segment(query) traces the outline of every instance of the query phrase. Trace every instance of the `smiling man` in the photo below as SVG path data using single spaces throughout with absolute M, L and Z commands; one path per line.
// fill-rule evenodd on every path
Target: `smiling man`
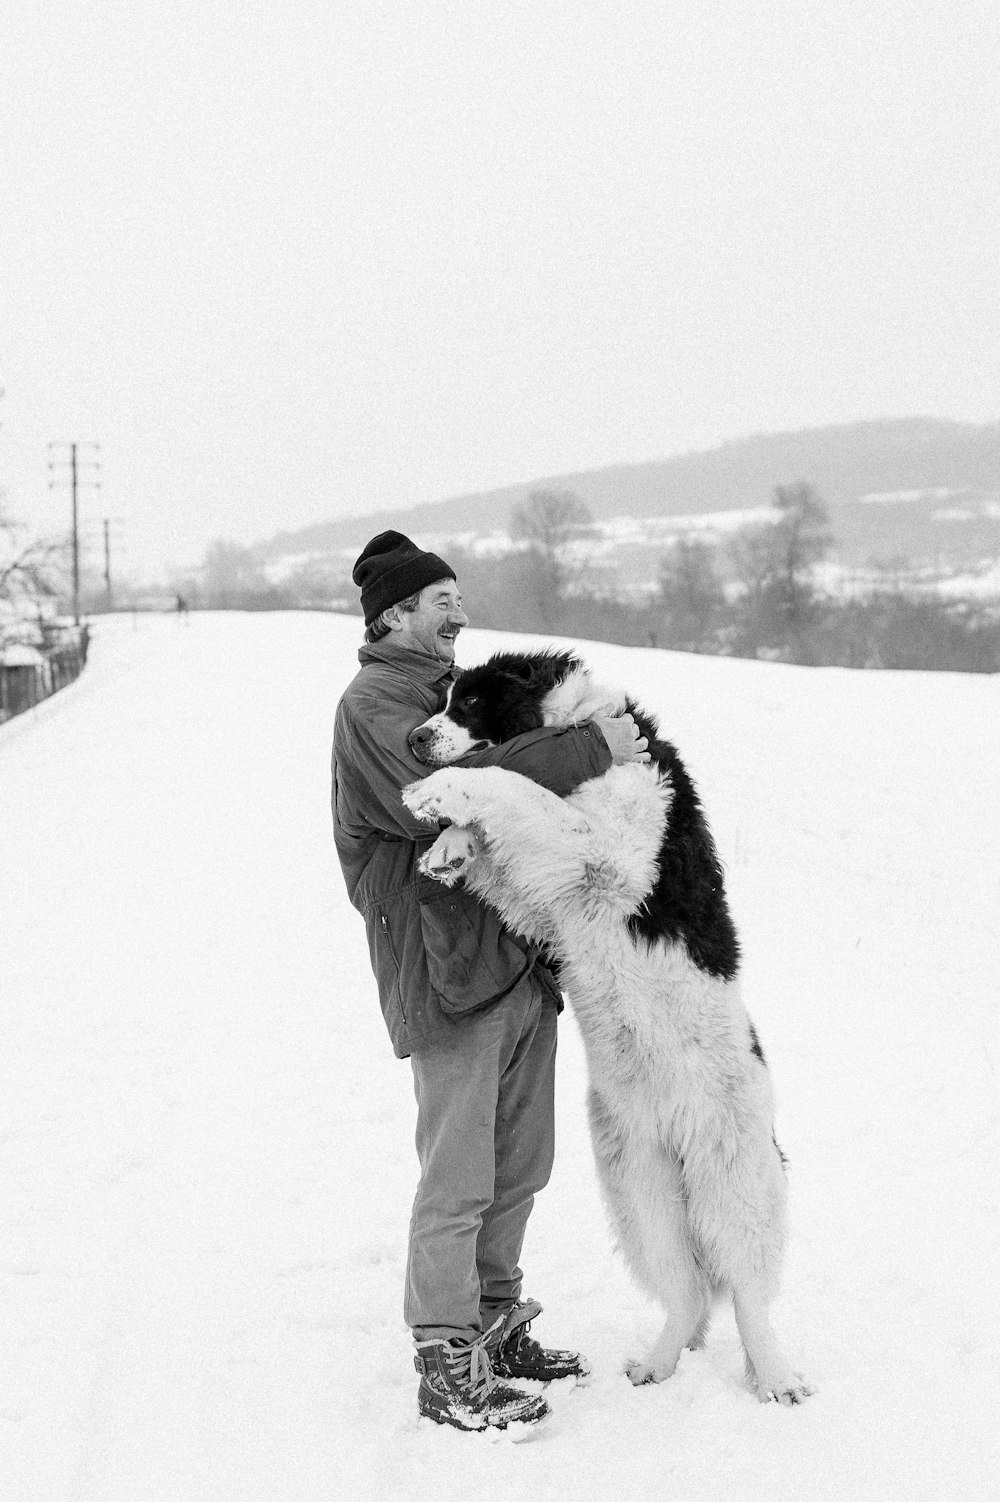
M 354 567 L 367 627 L 360 668 L 337 707 L 333 751 L 333 813 L 336 844 L 351 902 L 365 916 L 370 954 L 385 1020 L 397 1056 L 411 1058 L 417 1104 L 416 1143 L 421 1172 L 410 1224 L 404 1314 L 416 1343 L 419 1412 L 439 1422 L 470 1430 L 538 1422 L 550 1412 L 543 1396 L 509 1385 L 509 1377 L 551 1380 L 587 1370 L 578 1354 L 543 1348 L 528 1331 L 541 1306 L 521 1297 L 520 1251 L 534 1196 L 549 1180 L 554 1148 L 554 1065 L 560 992 L 537 950 L 503 926 L 498 915 L 460 887 L 449 890 L 418 872 L 417 861 L 437 835 L 408 813 L 400 800 L 401 789 L 431 771 L 410 749 L 409 732 L 442 707 L 452 679 L 456 637 L 468 622 L 454 572 L 441 558 L 392 530 L 370 541 Z M 466 765 L 506 765 L 562 795 L 619 761 L 631 761 L 645 747 L 630 716 L 579 727 L 538 729 L 466 758 Z

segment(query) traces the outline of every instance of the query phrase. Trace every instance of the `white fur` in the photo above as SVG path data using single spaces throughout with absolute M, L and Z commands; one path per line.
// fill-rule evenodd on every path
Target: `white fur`
M 564 800 L 510 770 L 443 768 L 403 791 L 405 805 L 420 818 L 452 822 L 421 862 L 424 871 L 450 885 L 461 876 L 521 934 L 551 947 L 561 960 L 561 977 L 580 1024 L 590 1071 L 589 1112 L 596 1163 L 617 1242 L 637 1282 L 667 1307 L 668 1320 L 648 1356 L 627 1366 L 633 1383 L 669 1377 L 684 1346 L 701 1344 L 715 1292 L 730 1289 L 751 1375 L 761 1398 L 797 1403 L 811 1391 L 794 1373 L 778 1348 L 766 1309 L 776 1289 L 785 1231 L 785 1177 L 772 1134 L 773 1104 L 768 1070 L 751 1051 L 750 1025 L 735 981 L 727 982 L 695 967 L 682 943 L 634 940 L 625 923 L 653 886 L 673 790 L 656 769 L 633 762 L 585 783 Z
M 542 702 L 543 723 L 547 726 L 561 726 L 578 725 L 595 716 L 617 716 L 625 712 L 626 696 L 622 691 L 594 680 L 585 666 L 580 663 L 568 673 L 564 679 L 546 694 Z

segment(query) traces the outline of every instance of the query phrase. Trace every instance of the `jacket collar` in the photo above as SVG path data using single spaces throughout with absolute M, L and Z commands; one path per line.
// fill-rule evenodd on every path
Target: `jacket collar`
M 397 669 L 416 682 L 430 686 L 452 679 L 456 670 L 454 666 L 443 662 L 435 655 L 415 649 L 400 647 L 390 635 L 375 643 L 366 643 L 359 649 L 358 657 L 362 667 L 371 663 L 384 663 Z

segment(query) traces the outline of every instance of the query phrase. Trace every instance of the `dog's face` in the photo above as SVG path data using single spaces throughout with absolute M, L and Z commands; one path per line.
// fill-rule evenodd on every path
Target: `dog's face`
M 410 745 L 418 759 L 430 765 L 447 765 L 476 749 L 498 745 L 523 733 L 546 725 L 545 699 L 578 663 L 567 652 L 535 655 L 500 654 L 482 665 L 462 672 L 452 685 L 444 708 L 410 733 Z

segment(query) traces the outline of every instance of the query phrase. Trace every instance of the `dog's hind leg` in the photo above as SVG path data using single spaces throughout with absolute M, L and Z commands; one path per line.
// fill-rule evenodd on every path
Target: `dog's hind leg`
M 816 1390 L 792 1370 L 780 1349 L 768 1313 L 766 1291 L 760 1283 L 749 1282 L 733 1288 L 735 1316 L 746 1355 L 748 1380 L 754 1385 L 762 1402 L 773 1400 L 788 1406 L 802 1402 Z
M 711 1290 L 707 1299 L 703 1314 L 690 1339 L 687 1343 L 687 1348 L 693 1350 L 701 1350 L 705 1346 L 711 1315 L 711 1303 L 713 1294 L 717 1290 Z
M 786 1185 L 782 1165 L 768 1131 L 760 1125 L 756 1133 L 746 1129 L 740 1139 L 734 1129 L 725 1152 L 725 1138 L 713 1144 L 701 1140 L 686 1164 L 694 1233 L 719 1283 L 732 1289 L 736 1321 L 746 1354 L 748 1378 L 763 1402 L 775 1399 L 786 1406 L 802 1402 L 813 1390 L 792 1369 L 781 1350 L 769 1316 L 769 1305 L 777 1289 L 784 1236 Z
M 673 1374 L 682 1351 L 686 1348 L 698 1349 L 703 1345 L 710 1312 L 707 1282 L 689 1247 L 685 1264 L 676 1255 L 672 1260 L 670 1285 L 661 1292 L 660 1297 L 667 1305 L 668 1317 L 659 1335 L 645 1358 L 628 1360 L 625 1371 L 634 1385 L 661 1381 Z
M 711 1309 L 708 1279 L 698 1261 L 690 1237 L 681 1170 L 676 1159 L 658 1147 L 648 1175 L 637 1175 L 640 1199 L 637 1218 L 647 1272 L 646 1286 L 666 1309 L 668 1318 L 645 1358 L 628 1360 L 625 1368 L 631 1382 L 636 1385 L 662 1381 L 674 1373 L 682 1350 L 702 1344 Z
M 591 1088 L 588 1098 L 591 1132 L 598 1174 L 618 1248 L 639 1285 L 668 1310 L 668 1319 L 646 1358 L 628 1360 L 625 1370 L 634 1385 L 660 1381 L 674 1373 L 681 1351 L 703 1335 L 710 1311 L 708 1281 L 696 1258 L 689 1237 L 680 1169 L 676 1159 L 657 1142 L 633 1134 L 620 1123 L 599 1090 Z

